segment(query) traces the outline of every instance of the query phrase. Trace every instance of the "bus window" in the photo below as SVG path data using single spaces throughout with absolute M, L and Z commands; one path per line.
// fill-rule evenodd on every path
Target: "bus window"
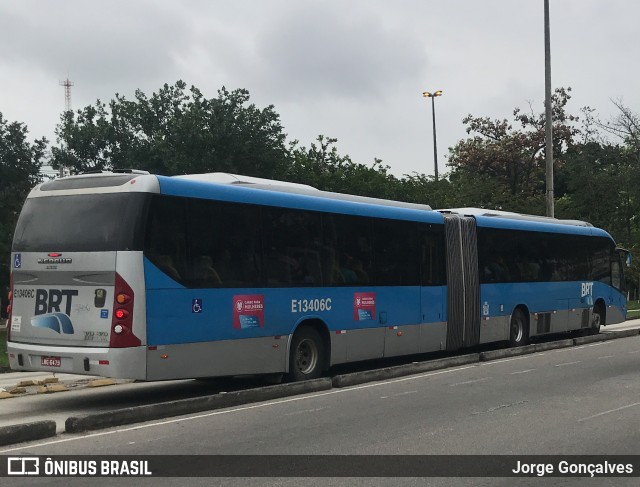
M 194 287 L 259 287 L 263 285 L 259 234 L 260 230 L 261 210 L 259 206 L 193 199 L 189 201 L 187 222 L 188 238 L 189 286 Z
M 17 224 L 13 244 L 14 251 L 50 251 L 69 252 L 92 251 L 142 250 L 142 235 L 144 210 L 149 197 L 144 194 L 82 194 L 80 195 L 56 196 L 41 198 L 31 198 L 26 201 Z
M 185 210 L 184 199 L 168 197 L 153 197 L 151 202 L 148 220 L 145 245 L 145 254 L 155 265 L 171 278 L 179 282 L 187 277 L 186 246 Z
M 374 224 L 375 238 L 375 250 L 376 284 L 381 285 L 414 286 L 420 284 L 420 257 L 418 243 L 418 224 L 413 222 L 386 220 L 375 220 Z
M 367 218 L 344 215 L 328 215 L 323 215 L 323 264 L 325 272 L 325 285 L 336 286 L 352 286 L 377 283 L 372 267 L 373 259 L 373 229 L 372 218 Z
M 611 278 L 612 286 L 621 291 L 624 291 L 624 285 L 623 270 L 618 253 L 613 253 L 611 259 Z
M 267 285 L 275 287 L 286 286 L 322 286 L 321 251 L 321 218 L 319 213 L 307 211 L 264 207 L 263 212 L 263 246 L 265 258 Z

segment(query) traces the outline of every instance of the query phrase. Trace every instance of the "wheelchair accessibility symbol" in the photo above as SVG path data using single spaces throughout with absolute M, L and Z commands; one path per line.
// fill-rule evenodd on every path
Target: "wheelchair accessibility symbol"
M 202 299 L 193 299 L 192 302 L 192 313 L 202 313 L 203 309 L 202 304 Z

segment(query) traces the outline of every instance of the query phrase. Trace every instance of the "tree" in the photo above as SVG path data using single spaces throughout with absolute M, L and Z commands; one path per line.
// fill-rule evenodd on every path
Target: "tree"
M 179 81 L 172 86 L 166 84 L 149 98 L 139 89 L 135 93 L 133 102 L 118 94 L 108 105 L 100 101 L 74 113 L 65 111 L 56 131 L 61 146 L 52 149 L 54 167 L 65 166 L 75 173 L 116 168 L 137 168 L 164 175 L 213 172 L 217 171 L 272 178 L 282 171 L 286 156 L 285 138 L 279 118 L 272 105 L 261 110 L 249 102 L 249 91 L 241 89 L 230 91 L 223 87 L 216 98 L 208 99 L 193 85 L 187 92 L 185 82 Z
M 607 229 L 618 242 L 633 242 L 638 223 L 636 215 L 640 214 L 640 170 L 624 146 L 589 142 L 585 144 L 576 144 L 569 147 L 564 156 L 564 165 L 558 174 L 558 178 L 564 181 L 567 188 L 567 194 L 558 201 L 558 217 L 585 220 L 596 226 Z
M 22 205 L 31 188 L 41 180 L 40 171 L 45 153 L 47 142 L 45 138 L 40 139 L 30 143 L 27 138 L 28 130 L 26 125 L 16 122 L 7 122 L 0 111 L 0 180 L 2 184 L 0 188 L 0 293 L 2 304 L 2 313 L 6 310 L 5 301 L 9 280 L 9 266 L 11 246 L 16 222 Z
M 371 167 L 358 163 L 353 162 L 349 156 L 339 154 L 336 145 L 337 139 L 320 135 L 308 148 L 299 146 L 297 140 L 290 145 L 290 161 L 281 178 L 290 181 L 308 184 L 322 190 L 386 199 L 402 199 L 401 182 L 388 172 L 390 167 L 382 164 L 381 159 L 375 159 Z
M 598 122 L 598 126 L 606 132 L 622 140 L 628 151 L 632 153 L 635 158 L 636 163 L 640 163 L 640 116 L 629 108 L 623 104 L 621 100 L 612 100 L 612 102 L 617 108 L 619 113 L 606 123 Z
M 529 112 L 524 114 L 518 107 L 513 112 L 514 121 L 502 120 L 492 120 L 488 117 L 476 117 L 469 115 L 463 120 L 468 134 L 475 134 L 470 138 L 459 141 L 450 151 L 449 164 L 452 168 L 451 180 L 468 189 L 466 196 L 471 198 L 466 205 L 474 205 L 497 209 L 534 212 L 538 213 L 545 208 L 539 204 L 544 201 L 545 185 L 545 113 L 536 114 L 531 106 Z M 556 166 L 561 166 L 563 151 L 572 141 L 577 131 L 572 124 L 578 118 L 566 113 L 565 108 L 570 98 L 570 88 L 557 88 L 552 98 L 553 138 L 554 157 Z M 490 181 L 491 191 L 496 194 L 495 200 L 473 199 L 478 190 L 486 195 L 482 188 Z

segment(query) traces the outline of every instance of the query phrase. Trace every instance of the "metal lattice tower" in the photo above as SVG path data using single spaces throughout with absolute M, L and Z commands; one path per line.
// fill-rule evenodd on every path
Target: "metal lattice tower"
M 59 84 L 65 88 L 65 111 L 70 111 L 72 110 L 71 105 L 71 88 L 74 84 L 73 82 L 68 79 L 68 76 L 67 79 L 63 81 L 60 81 Z
M 72 110 L 71 103 L 71 88 L 74 84 L 67 76 L 67 79 L 58 83 L 65 88 L 65 112 L 69 112 Z M 59 169 L 59 177 L 65 177 L 65 168 L 61 165 Z

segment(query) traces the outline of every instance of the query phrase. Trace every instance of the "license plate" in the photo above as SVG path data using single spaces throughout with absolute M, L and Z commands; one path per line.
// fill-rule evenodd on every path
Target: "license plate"
M 42 366 L 53 367 L 60 367 L 61 365 L 61 358 L 59 357 L 41 357 L 41 364 Z

